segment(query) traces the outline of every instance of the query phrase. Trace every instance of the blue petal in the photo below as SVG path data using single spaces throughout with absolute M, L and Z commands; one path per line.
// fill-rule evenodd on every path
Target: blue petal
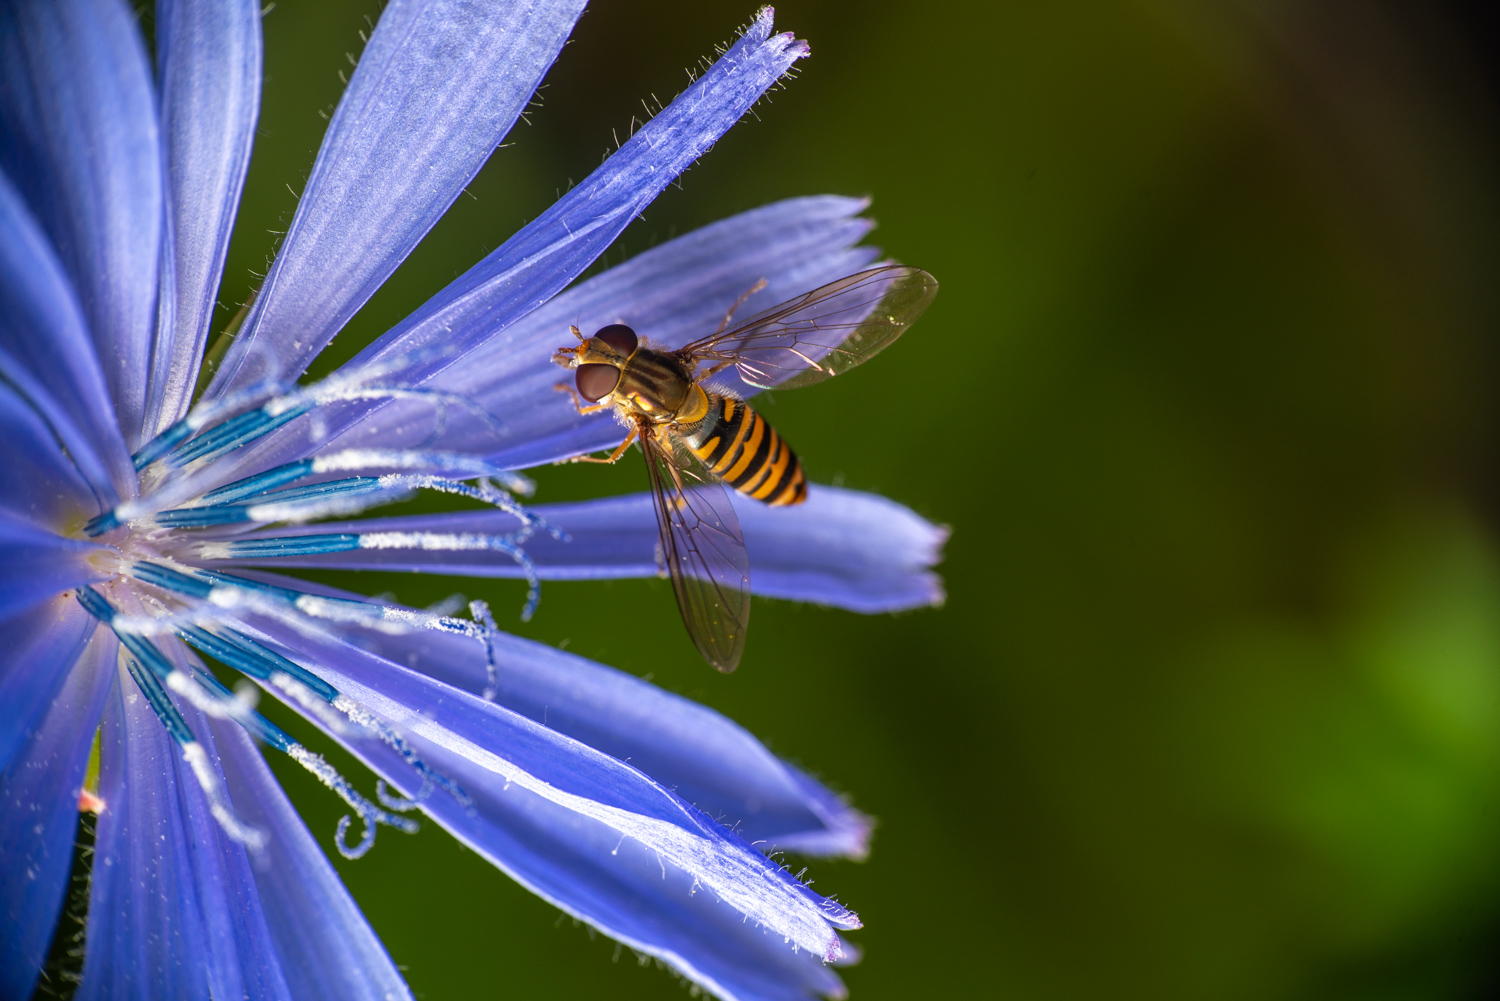
M 47 3 L 7 2 L 0 9 L 0 162 L 19 189 L 52 242 L 76 290 L 112 396 L 114 411 L 131 447 L 138 444 L 143 421 L 149 362 L 156 321 L 158 278 L 164 215 L 163 176 L 154 95 L 146 54 L 129 7 L 120 0 L 60 0 Z
M 4 173 L 0 173 L 0 353 L 0 371 L 20 390 L 25 382 L 41 388 L 45 402 L 34 389 L 26 394 L 42 410 L 84 474 L 106 505 L 133 492 L 136 476 L 116 419 L 108 388 L 71 283 L 45 235 Z
M 320 676 L 400 730 L 429 765 L 459 784 L 473 803 L 470 808 L 441 791 L 422 801 L 425 812 L 528 888 L 618 940 L 657 957 L 722 997 L 791 999 L 840 990 L 839 980 L 821 962 L 845 955 L 835 928 L 858 927 L 854 914 L 807 889 L 759 853 L 635 769 L 522 716 L 329 637 L 312 640 L 285 626 L 266 624 L 266 633 L 297 648 Z M 409 796 L 421 785 L 396 752 L 375 741 L 354 741 L 349 748 Z
M 28 521 L 39 527 L 59 527 L 70 521 L 74 523 L 95 513 L 98 508 L 96 498 L 40 416 L 8 386 L 0 384 L 0 435 L 4 436 L 0 450 L 0 507 L 16 518 Z
M 841 799 L 771 753 L 753 735 L 723 715 L 622 672 L 545 645 L 499 633 L 492 640 L 496 667 L 494 702 L 633 766 L 736 832 L 762 851 L 791 850 L 806 854 L 862 857 L 867 853 L 871 822 Z M 477 695 L 489 684 L 485 652 L 475 641 L 431 632 L 392 635 L 371 632 L 361 635 L 361 643 L 377 654 Z
M 494 684 L 494 702 L 635 767 L 766 852 L 782 848 L 810 854 L 862 857 L 867 853 L 871 822 L 836 795 L 778 758 L 741 726 L 719 713 L 622 672 L 539 643 L 496 632 L 491 640 L 496 672 L 491 680 L 486 649 L 476 640 L 432 631 L 397 633 L 351 629 L 353 644 L 474 695 Z M 355 597 L 332 589 L 255 572 L 256 578 L 326 596 Z
M 148 437 L 182 416 L 189 405 L 210 326 L 236 208 L 248 166 L 259 103 L 262 53 L 259 0 L 164 0 L 156 5 L 162 122 L 168 169 L 169 234 L 174 267 L 162 270 L 174 280 L 163 284 L 162 295 L 170 298 L 172 324 L 163 324 L 154 353 L 146 423 Z
M 240 337 L 210 388 L 210 395 L 229 391 L 269 375 L 296 378 L 425 236 L 511 128 L 563 44 L 583 6 L 582 0 L 507 0 L 485 4 L 399 0 L 386 6 L 325 138 L 286 239 Z
M 281 959 L 282 970 L 292 996 L 302 1001 L 391 1001 L 410 998 L 410 993 L 386 951 L 244 731 L 235 724 L 215 723 L 214 729 L 229 790 L 243 820 L 267 833 L 268 843 L 253 870 L 269 930 Z
M 901 504 L 876 495 L 811 484 L 807 503 L 793 508 L 774 508 L 734 495 L 753 568 L 753 585 L 762 593 L 782 598 L 831 605 L 869 614 L 940 604 L 944 599 L 941 578 L 929 569 L 939 561 L 949 530 L 932 524 Z
M 71 596 L 58 595 L 45 604 L 0 623 L 0 649 L 6 652 L 0 667 L 0 704 L 6 707 L 0 717 L 0 768 L 10 767 L 11 760 L 43 718 L 52 699 L 67 680 L 69 671 L 80 656 L 95 630 L 96 623 Z
M 442 355 L 422 355 L 401 370 L 400 379 L 412 383 L 424 381 L 558 293 L 586 269 L 667 185 L 707 152 L 808 49 L 788 33 L 771 36 L 772 10 L 764 7 L 739 40 L 690 87 L 636 133 L 613 156 L 536 219 L 359 355 L 353 364 L 398 357 L 429 348 L 442 348 Z
M 805 504 L 777 509 L 731 493 L 751 561 L 751 586 L 756 595 L 817 603 L 865 613 L 891 612 L 943 602 L 941 579 L 929 569 L 939 561 L 947 532 L 894 501 L 866 493 L 813 484 Z M 656 516 L 648 493 L 571 504 L 534 506 L 530 510 L 570 536 L 565 542 L 539 531 L 523 544 L 540 578 L 560 580 L 609 579 L 658 576 Z M 412 548 L 373 548 L 260 561 L 264 565 L 436 573 L 509 578 L 525 576 L 513 558 L 499 550 L 446 551 Z M 499 509 L 407 517 L 362 519 L 256 534 L 251 538 L 282 538 L 329 533 L 431 532 L 500 535 L 517 531 L 519 522 Z
M 71 588 L 108 579 L 106 575 L 88 562 L 88 556 L 105 551 L 105 547 L 56 535 L 0 512 L 0 619 L 9 618 Z
M 709 149 L 808 48 L 787 34 L 771 36 L 771 11 L 765 7 L 738 42 L 700 78 L 577 187 L 340 371 L 377 360 L 395 367 L 382 381 L 456 390 L 502 418 L 506 443 L 525 447 L 545 428 L 577 425 L 578 416 L 551 388 L 561 374 L 547 364 L 553 349 L 570 341 L 566 329 L 584 296 L 602 295 L 611 314 L 649 301 L 641 319 L 678 318 L 711 299 L 700 319 L 712 325 L 734 299 L 760 277 L 775 277 L 778 290 L 806 292 L 829 267 L 829 253 L 840 259 L 828 280 L 850 272 L 850 259 L 868 260 L 873 250 L 848 251 L 870 224 L 848 218 L 864 206 L 853 199 L 804 199 L 744 214 L 661 247 L 537 309 L 571 283 L 667 185 Z M 297 422 L 244 463 L 296 459 L 365 418 L 373 407 L 360 403 Z M 434 423 L 430 404 L 396 404 L 380 408 L 364 429 L 386 447 L 429 439 Z M 445 447 L 491 452 L 497 447 L 490 424 L 450 410 Z M 722 238 L 736 232 L 750 242 L 728 245 Z M 352 433 L 342 442 L 354 448 L 364 440 Z M 533 378 L 514 383 L 519 370 Z M 670 259 L 679 270 L 662 269 Z
M 86 940 L 87 948 L 78 999 L 235 998 L 290 998 L 244 847 L 229 839 L 213 818 L 192 772 L 123 667 L 105 709 L 101 738 L 100 795 L 106 804 L 98 822 Z M 190 707 L 180 707 L 218 772 L 215 744 L 205 718 Z
M 70 870 L 80 789 L 92 741 L 114 673 L 117 643 L 112 635 L 100 630 L 87 651 L 66 665 L 66 683 L 32 731 L 22 752 L 0 772 L 0 854 L 6 861 L 0 868 L 0 998 L 28 998 L 49 947 Z M 15 707 L 7 702 L 7 715 Z
M 447 407 L 439 447 L 492 454 L 502 466 L 524 467 L 617 443 L 622 433 L 613 419 L 580 417 L 567 399 L 552 388 L 570 377 L 549 361 L 555 348 L 573 342 L 567 326 L 574 321 L 590 329 L 622 319 L 656 343 L 679 345 L 714 330 L 733 301 L 763 277 L 769 286 L 748 304 L 780 301 L 860 270 L 879 255 L 876 248 L 854 246 L 873 225 L 858 215 L 868 204 L 863 200 L 829 195 L 785 200 L 732 216 L 656 247 L 565 292 L 505 328 L 490 330 L 470 354 L 433 378 L 427 387 L 467 398 L 503 420 L 503 437 L 497 440 L 492 426 L 459 407 Z M 252 468 L 300 458 L 337 436 L 336 448 L 432 447 L 435 407 L 426 401 L 396 401 L 374 410 L 363 404 L 319 413 L 322 427 L 307 419 L 288 425 L 266 448 L 234 468 L 237 476 Z

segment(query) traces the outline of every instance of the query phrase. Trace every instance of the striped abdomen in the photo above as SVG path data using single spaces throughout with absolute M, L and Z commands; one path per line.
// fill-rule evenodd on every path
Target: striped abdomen
M 737 491 L 774 506 L 799 504 L 807 498 L 807 486 L 804 472 L 797 456 L 766 420 L 742 401 L 709 393 L 709 412 L 696 429 L 681 436 L 684 443 L 710 470 Z

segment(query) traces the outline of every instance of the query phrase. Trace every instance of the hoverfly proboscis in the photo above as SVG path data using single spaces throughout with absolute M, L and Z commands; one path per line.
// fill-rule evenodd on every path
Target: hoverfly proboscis
M 576 457 L 571 461 L 614 462 L 637 440 L 645 456 L 658 524 L 662 559 L 689 635 L 705 660 L 722 672 L 734 671 L 743 651 L 750 607 L 749 565 L 742 534 L 724 485 L 771 506 L 796 505 L 807 499 L 807 482 L 800 460 L 770 424 L 737 396 L 730 375 L 753 389 L 789 389 L 810 385 L 854 368 L 894 341 L 929 306 L 939 286 L 932 276 L 916 268 L 889 265 L 851 275 L 794 298 L 730 327 L 733 311 L 751 292 L 733 304 L 717 332 L 672 350 L 652 347 L 629 326 L 610 323 L 586 339 L 576 326 L 569 328 L 580 343 L 557 350 L 553 361 L 576 370 L 574 385 L 557 387 L 571 393 L 581 415 L 612 409 L 629 429 L 626 437 L 608 458 Z

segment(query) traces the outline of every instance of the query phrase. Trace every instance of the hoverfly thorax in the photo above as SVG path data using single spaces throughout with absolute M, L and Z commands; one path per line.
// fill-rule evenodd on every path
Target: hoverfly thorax
M 610 324 L 575 348 L 562 350 L 559 354 L 566 357 L 565 363 L 575 368 L 575 384 L 579 396 L 590 403 L 613 404 L 656 424 L 701 418 L 707 407 L 703 392 L 694 382 L 689 366 L 675 353 L 657 351 L 644 346 L 631 328 L 622 324 Z

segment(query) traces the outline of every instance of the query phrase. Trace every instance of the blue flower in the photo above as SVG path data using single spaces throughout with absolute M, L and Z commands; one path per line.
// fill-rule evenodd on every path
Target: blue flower
M 123 0 L 4 0 L 0 5 L 0 848 L 0 997 L 29 995 L 62 904 L 81 789 L 97 734 L 100 801 L 80 996 L 409 998 L 406 985 L 268 770 L 255 741 L 306 766 L 351 807 L 334 840 L 348 856 L 368 850 L 378 824 L 411 830 L 419 810 L 545 899 L 725 998 L 787 999 L 843 992 L 827 963 L 846 957 L 839 931 L 860 925 L 854 913 L 804 887 L 763 852 L 862 856 L 869 821 L 724 717 L 609 668 L 498 632 L 482 602 L 465 618 L 392 606 L 246 566 L 404 569 L 481 576 L 584 579 L 656 574 L 654 515 L 645 496 L 526 508 L 520 469 L 612 444 L 621 433 L 610 421 L 580 417 L 558 393 L 549 359 L 568 328 L 624 320 L 669 345 L 699 333 L 759 277 L 771 302 L 870 264 L 862 201 L 822 196 L 776 203 L 686 235 L 569 289 L 619 232 L 808 52 L 763 11 L 719 60 L 579 186 L 326 381 L 296 385 L 307 366 L 425 235 L 512 127 L 581 12 L 582 0 L 394 1 L 386 6 L 332 122 L 276 262 L 196 407 L 216 292 L 257 117 L 260 70 L 259 0 L 159 0 L 156 75 Z M 935 603 L 941 531 L 882 498 L 819 487 L 799 510 L 739 506 L 758 593 L 874 612 Z M 231 692 L 205 668 L 205 655 L 283 700 L 380 775 L 375 801 L 256 711 L 250 687 Z M 424 488 L 481 501 L 481 511 L 267 529 L 265 525 L 351 515 Z

